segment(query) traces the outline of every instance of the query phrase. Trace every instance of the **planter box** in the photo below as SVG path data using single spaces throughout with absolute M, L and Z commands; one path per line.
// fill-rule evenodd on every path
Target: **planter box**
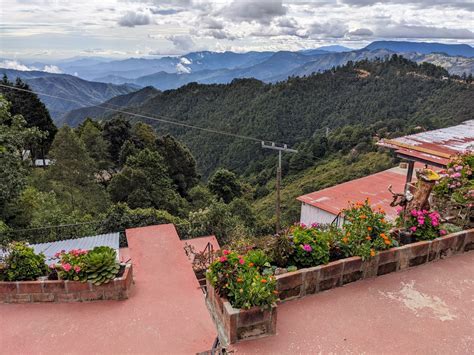
M 132 264 L 127 264 L 122 276 L 111 281 L 109 283 L 96 286 L 89 282 L 85 282 L 62 280 L 28 281 L 6 282 L 0 282 L 0 303 L 24 303 L 47 302 L 78 302 L 98 300 L 122 300 L 128 298 L 133 281 Z
M 220 297 L 212 286 L 207 279 L 207 289 L 206 302 L 217 328 L 219 337 L 223 345 L 226 346 L 240 341 L 264 337 L 276 334 L 277 307 L 273 307 L 269 310 L 262 310 L 258 307 L 254 307 L 248 310 L 233 308 L 229 301 Z
M 455 254 L 466 252 L 474 249 L 474 228 L 437 238 L 431 241 L 423 241 L 405 245 L 380 252 L 374 257 L 364 261 L 359 257 L 352 257 L 339 260 L 323 265 L 302 269 L 276 276 L 280 300 L 285 301 L 299 298 L 322 291 L 341 286 L 345 284 L 359 280 L 382 275 L 412 267 L 436 260 L 445 258 Z

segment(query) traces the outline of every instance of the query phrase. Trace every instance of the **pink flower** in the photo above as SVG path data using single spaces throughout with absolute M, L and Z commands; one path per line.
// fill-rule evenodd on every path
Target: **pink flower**
M 56 252 L 58 253 L 55 253 L 54 257 L 56 258 L 60 258 L 61 254 L 61 252 Z
M 305 244 L 303 245 L 302 246 L 303 250 L 308 251 L 306 252 L 311 252 L 313 250 L 311 246 L 309 244 Z
M 454 170 L 458 172 L 462 170 L 463 168 L 463 166 L 459 165 L 458 165 L 454 167 Z
M 70 271 L 72 267 L 69 263 L 64 263 L 66 264 L 62 264 L 62 268 L 67 272 L 69 272 Z
M 446 235 L 447 233 L 447 231 L 442 229 L 439 231 L 440 235 Z
M 410 226 L 410 229 L 412 232 L 416 232 L 417 228 L 416 226 L 412 226 L 411 228 Z
M 302 228 L 306 228 L 306 224 L 302 223 L 300 223 L 300 225 Z
M 244 259 L 240 258 L 242 259 L 239 259 L 239 262 L 242 266 L 245 262 Z
M 401 206 L 397 207 L 396 212 L 398 213 L 396 214 L 400 214 L 403 210 L 403 207 L 399 207 Z
M 313 228 L 317 228 L 318 227 L 318 223 L 312 223 L 311 226 Z
M 223 254 L 225 255 L 229 255 L 230 253 L 230 251 L 228 250 L 223 250 Z
M 56 268 L 56 264 L 54 263 L 53 263 L 49 265 L 50 270 L 51 269 L 55 269 Z
M 418 215 L 418 211 L 414 209 L 415 210 L 413 210 L 410 212 L 413 217 L 416 217 Z
M 220 257 L 219 261 L 222 263 L 227 261 L 227 257 L 225 256 L 221 256 L 223 257 Z
M 74 266 L 74 270 L 77 274 L 78 273 L 81 271 L 81 268 L 78 266 Z

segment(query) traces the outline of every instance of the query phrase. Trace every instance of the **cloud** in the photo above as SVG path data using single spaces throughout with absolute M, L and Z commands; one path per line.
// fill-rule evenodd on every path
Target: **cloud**
M 358 29 L 351 31 L 348 33 L 349 35 L 365 37 L 363 36 L 372 36 L 374 32 L 367 28 L 358 28 Z
M 466 10 L 470 11 L 474 10 L 474 2 L 471 0 L 382 0 L 341 0 L 341 3 L 354 6 L 370 6 L 378 4 L 388 4 L 411 5 L 424 9 L 433 7 L 450 8 L 457 8 Z
M 37 70 L 37 68 L 31 67 L 29 67 L 15 60 L 4 60 L 0 62 L 0 68 L 9 69 L 11 69 L 23 71 L 30 71 Z
M 309 33 L 309 37 L 314 38 L 342 38 L 348 33 L 348 29 L 347 25 L 342 22 L 338 21 L 328 22 L 322 23 L 316 22 L 311 25 L 308 31 Z
M 45 65 L 44 69 L 42 70 L 49 73 L 53 73 L 58 74 L 63 73 L 61 69 L 58 67 L 54 65 Z
M 118 24 L 123 27 L 133 27 L 138 26 L 147 25 L 151 23 L 151 19 L 149 15 L 150 14 L 131 11 L 128 11 L 119 19 Z
M 269 23 L 274 17 L 284 16 L 289 9 L 283 5 L 281 0 L 234 0 L 231 4 L 223 8 L 219 13 L 222 15 L 233 21 L 240 22 L 244 21 L 249 22 L 253 21 L 263 23 Z
M 467 29 L 462 29 L 441 27 L 421 26 L 399 24 L 394 25 L 382 26 L 375 31 L 376 36 L 390 38 L 427 38 L 450 39 L 474 39 L 474 33 Z
M 199 20 L 201 25 L 206 28 L 209 29 L 223 30 L 224 26 L 222 22 L 215 19 L 211 17 L 207 16 L 205 17 L 203 17 Z
M 32 66 L 28 66 L 16 60 L 4 60 L 0 62 L 0 68 L 17 70 L 22 71 L 41 71 L 58 74 L 62 72 L 60 68 L 54 65 L 45 65 L 43 69 Z
M 195 43 L 191 37 L 192 36 L 186 35 L 170 35 L 172 36 L 167 36 L 166 39 L 172 42 L 175 48 L 181 51 L 188 51 L 192 49 L 195 45 Z
M 148 10 L 150 10 L 152 14 L 162 15 L 164 16 L 173 15 L 179 13 L 183 11 L 182 9 L 163 9 L 152 7 Z

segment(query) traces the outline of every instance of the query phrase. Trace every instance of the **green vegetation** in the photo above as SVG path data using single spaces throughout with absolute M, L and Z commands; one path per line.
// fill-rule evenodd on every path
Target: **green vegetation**
M 120 231 L 126 228 L 162 223 L 174 223 L 183 237 L 215 234 L 221 243 L 252 236 L 264 236 L 274 233 L 275 154 L 245 141 L 201 131 L 147 123 L 118 117 L 108 117 L 103 121 L 85 120 L 78 128 L 61 127 L 53 137 L 48 155 L 55 163 L 46 169 L 34 169 L 22 157 L 22 152 L 29 147 L 42 146 L 44 138 L 54 131 L 33 115 L 32 110 L 23 110 L 24 117 L 14 114 L 13 106 L 0 99 L 0 244 L 12 239 L 40 242 L 87 234 Z M 388 60 L 364 61 L 306 77 L 294 78 L 275 84 L 265 84 L 253 79 L 236 80 L 227 85 L 205 85 L 191 84 L 176 90 L 161 92 L 150 91 L 148 99 L 131 110 L 174 117 L 187 123 L 234 133 L 289 143 L 298 149 L 298 154 L 283 154 L 282 226 L 289 226 L 299 219 L 297 196 L 393 167 L 394 159 L 375 145 L 377 139 L 455 124 L 469 118 L 474 108 L 472 85 L 449 76 L 445 70 L 428 64 L 418 65 L 396 55 Z M 64 233 L 60 227 L 46 231 L 30 232 L 29 228 L 82 223 L 74 232 Z M 278 265 L 287 262 L 286 255 L 275 255 Z M 11 89 L 8 94 L 12 101 L 22 102 Z M 282 248 L 288 247 L 286 240 L 280 240 Z
M 5 259 L 1 274 L 6 281 L 21 281 L 36 280 L 37 277 L 45 275 L 48 269 L 47 265 L 45 263 L 45 256 L 42 254 L 35 254 L 34 249 L 23 243 L 19 242 L 17 243 L 12 243 L 8 248 L 8 255 Z

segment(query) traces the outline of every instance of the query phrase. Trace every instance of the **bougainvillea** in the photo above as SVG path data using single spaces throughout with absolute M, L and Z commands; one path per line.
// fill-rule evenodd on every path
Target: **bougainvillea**
M 374 210 L 370 205 L 369 198 L 362 202 L 350 203 L 349 207 L 343 211 L 344 218 L 343 233 L 341 240 L 341 247 L 347 256 L 360 256 L 365 259 L 375 256 L 377 251 L 386 249 L 398 245 L 396 241 L 391 236 L 389 232 L 391 225 L 386 219 L 385 211 L 380 208 Z

